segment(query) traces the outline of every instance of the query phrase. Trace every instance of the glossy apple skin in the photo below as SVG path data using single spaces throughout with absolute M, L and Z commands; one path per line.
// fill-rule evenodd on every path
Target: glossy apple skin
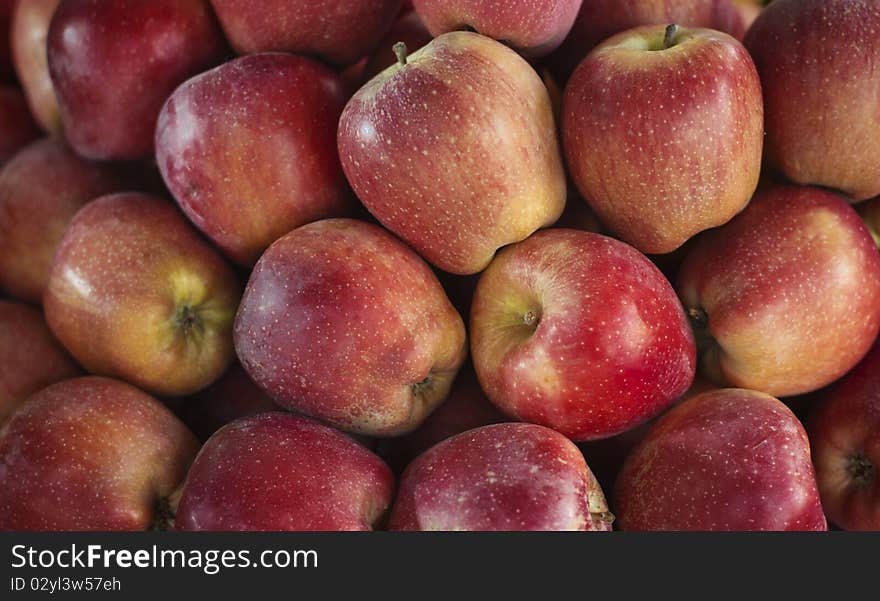
M 11 47 L 14 66 L 34 118 L 45 131 L 59 134 L 62 130 L 60 111 L 48 68 L 47 47 L 46 43 L 50 21 L 61 0 L 18 0 L 15 4 L 10 27 Z
M 233 359 L 232 324 L 241 291 L 236 275 L 220 256 L 198 234 L 169 201 L 139 193 L 118 193 L 95 199 L 76 213 L 57 248 L 44 297 L 45 317 L 54 334 L 88 371 L 121 379 L 161 395 L 186 395 L 205 387 L 221 376 Z
M 249 377 L 240 364 L 236 362 L 215 382 L 206 388 L 183 400 L 177 414 L 203 442 L 223 426 L 237 419 L 280 409 Z
M 673 252 L 696 233 L 726 223 L 745 207 L 758 185 L 761 168 L 763 133 L 763 110 L 760 79 L 743 45 L 726 34 L 707 29 L 681 28 L 673 39 L 673 47 L 663 50 L 665 26 L 647 26 L 624 32 L 602 43 L 586 57 L 569 80 L 564 97 L 562 130 L 568 169 L 581 194 L 609 229 L 644 253 L 660 254 Z
M 22 148 L 39 137 L 40 131 L 30 114 L 25 98 L 19 89 L 9 86 L 0 86 L 0 130 L 3 134 L 0 138 L 0 167 L 4 164 Z
M 789 396 L 814 391 L 842 376 L 868 352 L 880 328 L 880 257 L 869 233 L 851 206 L 841 197 L 820 189 L 794 186 L 761 189 L 743 213 L 723 227 L 707 233 L 695 241 L 681 267 L 676 288 L 686 309 L 695 318 L 703 373 L 720 384 L 759 390 L 778 396 Z
M 404 472 L 389 524 L 391 530 L 449 531 L 610 531 L 612 518 L 602 491 L 580 452 L 574 444 L 555 431 L 534 424 L 497 424 L 474 429 L 445 440 L 419 456 Z
M 466 355 L 465 327 L 430 268 L 409 248 L 376 225 L 348 219 L 328 219 L 300 227 L 274 243 L 258 261 L 250 278 L 235 320 L 235 348 L 245 370 L 280 406 L 315 417 L 350 432 L 379 436 L 399 435 L 414 430 L 446 397 L 453 380 Z
M 409 52 L 412 53 L 428 44 L 433 38 L 416 12 L 412 11 L 401 15 L 387 34 L 383 37 L 365 66 L 363 76 L 363 82 L 370 80 L 379 73 L 397 62 L 393 49 L 394 44 L 401 42 L 405 43 Z
M 521 0 L 517 2 L 486 2 L 482 0 L 414 0 L 413 6 L 434 37 L 452 31 L 469 29 L 503 42 L 520 52 L 525 56 L 538 57 L 546 55 L 558 47 L 569 33 L 581 7 L 581 0 Z
M 619 527 L 624 530 L 771 531 L 825 531 L 827 526 L 820 502 L 806 431 L 791 411 L 775 398 L 760 392 L 738 389 L 725 389 L 701 394 L 682 403 L 661 418 L 628 457 L 615 487 L 614 504 Z
M 471 309 L 471 351 L 479 381 L 492 402 L 512 418 L 548 426 L 577 441 L 605 438 L 625 431 L 657 415 L 688 389 L 696 373 L 695 343 L 685 314 L 670 284 L 649 260 L 625 243 L 600 235 L 576 230 L 554 229 L 539 233 L 502 251 L 480 278 Z
M 350 100 L 339 123 L 338 146 L 345 174 L 360 199 L 372 215 L 435 266 L 456 274 L 474 274 L 485 268 L 498 248 L 523 239 L 539 228 L 554 223 L 564 209 L 566 185 L 549 96 L 543 82 L 527 62 L 509 48 L 489 38 L 469 32 L 455 32 L 442 35 L 395 66 L 375 77 Z
M 52 383 L 79 375 L 80 371 L 72 359 L 52 335 L 39 311 L 23 304 L 0 300 L 0 425 L 22 403 L 31 395 Z
M 149 157 L 152 153 L 156 120 L 163 103 L 176 87 L 190 77 L 220 62 L 227 52 L 222 34 L 206 0 L 62 0 L 51 21 L 47 41 L 49 71 L 60 107 L 65 136 L 74 150 L 84 157 L 97 160 L 135 160 Z
M 862 362 L 825 393 L 809 417 L 808 428 L 819 490 L 826 515 L 833 524 L 845 530 L 880 531 L 880 480 L 877 475 L 880 462 L 880 345 L 875 345 Z
M 156 399 L 125 383 L 100 377 L 82 377 L 59 382 L 30 397 L 0 430 L 0 508 L 0 530 L 78 531 L 89 530 L 142 530 L 167 527 L 168 514 L 173 512 L 175 501 L 169 498 L 181 484 L 198 449 L 197 440 L 176 417 Z
M 447 398 L 434 412 L 430 414 L 418 429 L 404 436 L 379 440 L 379 453 L 388 463 L 396 473 L 401 473 L 406 466 L 419 455 L 438 443 L 460 433 L 482 426 L 510 421 L 492 404 L 481 389 L 472 366 L 468 363 L 457 375 Z
M 344 67 L 354 63 L 374 50 L 377 43 L 387 31 L 401 7 L 401 0 L 263 0 L 257 9 L 251 0 L 210 0 L 230 43 L 238 54 L 246 54 L 271 51 L 281 51 L 314 56 L 337 67 Z
M 242 531 L 360 531 L 373 529 L 390 508 L 394 492 L 394 479 L 390 469 L 380 458 L 341 432 L 300 416 L 275 412 L 240 419 L 222 428 L 204 445 L 190 471 L 183 489 L 175 524 L 177 530 Z
M 880 8 L 874 0 L 776 0 L 762 12 L 749 30 L 745 43 L 755 62 L 763 84 L 766 115 L 765 153 L 769 166 L 779 169 L 794 183 L 817 185 L 840 190 L 857 201 L 880 195 L 880 122 L 877 118 L 877 106 L 880 95 L 880 48 L 876 33 L 880 28 Z
M 134 181 L 128 180 L 123 172 L 113 166 L 89 161 L 81 158 L 68 148 L 60 138 L 50 137 L 35 141 L 23 149 L 5 165 L 0 173 L 0 288 L 12 296 L 34 304 L 40 304 L 48 279 L 50 267 L 57 245 L 74 214 L 88 202 L 99 196 L 134 185 Z
M 569 35 L 560 47 L 550 58 L 554 71 L 561 81 L 565 81 L 587 54 L 600 43 L 614 35 L 636 27 L 648 25 L 668 25 L 674 23 L 680 26 L 718 29 L 740 40 L 746 31 L 740 17 L 728 0 L 583 0 L 582 6 Z
M 338 74 L 310 59 L 281 53 L 265 53 L 238 58 L 187 81 L 170 96 L 159 117 L 156 134 L 157 160 L 165 182 L 190 220 L 238 263 L 251 266 L 271 243 L 296 227 L 315 220 L 346 214 L 351 202 L 351 194 L 340 165 L 336 147 L 335 130 L 347 96 Z

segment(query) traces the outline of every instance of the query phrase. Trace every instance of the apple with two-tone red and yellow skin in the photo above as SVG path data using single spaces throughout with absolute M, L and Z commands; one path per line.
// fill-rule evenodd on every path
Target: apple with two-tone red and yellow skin
M 611 531 L 613 519 L 602 490 L 577 447 L 565 437 L 551 429 L 536 425 L 511 423 L 490 425 L 468 431 L 443 441 L 425 452 L 410 464 L 404 472 L 389 523 L 390 530 L 445 531 Z
M 372 215 L 436 267 L 457 274 L 471 274 L 484 270 L 499 247 L 526 238 L 537 229 L 554 223 L 565 207 L 566 183 L 549 96 L 543 82 L 531 66 L 513 50 L 487 37 L 468 32 L 445 33 L 408 57 L 401 48 L 400 62 L 379 74 L 354 95 L 343 112 L 338 131 L 338 149 L 346 175 L 357 195 Z
M 809 416 L 807 424 L 818 485 L 824 510 L 831 522 L 842 529 L 876 531 L 880 530 L 880 429 L 880 345 L 875 345 L 865 358 L 839 382 L 825 392 Z
M 434 37 L 456 30 L 470 30 L 503 42 L 527 57 L 541 57 L 555 50 L 569 33 L 581 7 L 582 0 L 523 0 L 516 2 L 486 2 L 482 0 L 414 0 L 413 7 Z
M 25 146 L 39 137 L 41 131 L 31 116 L 25 97 L 19 89 L 11 86 L 0 86 L 0 130 L 4 133 L 0 138 L 0 167 L 4 164 Z
M 342 81 L 334 71 L 310 59 L 283 53 L 264 53 L 238 58 L 187 81 L 172 94 L 161 111 L 156 129 L 156 159 L 167 186 L 191 221 L 239 264 L 252 265 L 270 244 L 296 227 L 323 218 L 341 216 L 350 212 L 353 198 L 338 160 L 335 135 L 337 122 L 347 99 Z
M 387 31 L 401 7 L 401 0 L 262 0 L 257 7 L 251 0 L 210 0 L 232 47 L 240 54 L 280 51 L 316 57 L 336 67 L 344 67 L 354 63 L 374 50 L 378 42 Z
M 45 131 L 59 134 L 62 130 L 60 111 L 48 68 L 46 45 L 50 21 L 61 0 L 28 0 L 16 2 L 12 16 L 10 36 L 14 67 L 34 118 Z
M 190 394 L 210 384 L 224 372 L 233 359 L 232 324 L 242 288 L 233 270 L 167 200 L 143 194 L 126 192 L 104 196 L 87 204 L 74 216 L 57 248 L 44 297 L 44 308 L 50 329 L 79 363 L 92 373 L 116 377 L 153 392 L 169 396 Z
M 227 52 L 225 41 L 207 0 L 62 0 L 51 21 L 46 44 L 49 71 L 60 109 L 65 137 L 77 153 L 89 159 L 121 161 L 145 159 L 152 156 L 156 120 L 163 103 L 176 87 L 190 77 L 221 62 Z
M 34 142 L 23 149 L 5 165 L 0 173 L 0 288 L 12 296 L 34 304 L 41 304 L 53 256 L 68 224 L 78 210 L 88 202 L 102 195 L 138 185 L 135 181 L 113 165 L 89 161 L 78 156 L 58 137 L 49 137 Z
M 840 190 L 857 201 L 880 195 L 880 121 L 877 108 L 880 97 L 880 46 L 877 42 L 877 33 L 880 29 L 880 7 L 875 0 L 774 0 L 755 21 L 746 36 L 745 43 L 760 74 L 764 93 L 766 126 L 765 153 L 768 165 L 780 171 L 793 183 L 814 185 Z
M 677 24 L 681 26 L 707 28 L 725 32 L 740 40 L 745 32 L 741 18 L 729 0 L 628 0 L 624 2 L 617 0 L 583 0 L 582 6 L 568 36 L 558 50 L 549 57 L 554 73 L 564 82 L 588 53 L 605 40 L 621 32 L 641 26 Z
M 622 530 L 649 531 L 661 530 L 734 531 L 823 531 L 827 529 L 810 454 L 810 446 L 805 429 L 787 406 L 765 393 L 739 389 L 725 389 L 700 394 L 675 407 L 660 419 L 628 457 L 616 482 L 613 501 L 618 525 Z
M 880 256 L 866 227 L 844 197 L 816 188 L 791 186 L 764 189 L 758 192 L 745 211 L 724 226 L 695 239 L 679 271 L 676 289 L 692 320 L 700 348 L 701 369 L 706 376 L 720 384 L 763 391 L 776 396 L 789 396 L 814 391 L 845 375 L 868 351 L 880 330 Z
M 37 309 L 15 302 L 0 300 L 0 423 L 31 395 L 52 383 L 79 375 L 81 371 L 50 332 L 41 313 Z
M 687 390 L 695 376 L 695 343 L 685 314 L 669 282 L 649 260 L 629 245 L 602 235 L 574 230 L 550 229 L 504 249 L 481 276 L 471 308 L 471 353 L 479 380 L 488 397 L 510 417 L 551 427 L 578 442 L 609 437 L 634 427 L 660 413 Z
M 599 45 L 583 60 L 568 82 L 563 102 L 562 133 L 569 172 L 578 189 L 600 219 L 611 231 L 646 254 L 665 254 L 675 250 L 697 233 L 726 223 L 745 207 L 758 185 L 761 168 L 763 136 L 763 110 L 760 79 L 742 43 L 723 33 L 707 29 L 681 28 L 671 25 L 640 27 L 615 36 Z
M 178 490 L 198 449 L 198 442 L 182 423 L 156 399 L 125 383 L 101 377 L 85 377 L 66 380 L 49 386 L 26 400 L 0 431 L 0 525 L 0 529 L 54 531 L 168 529 L 171 525 Z
M 206 442 L 189 471 L 182 493 L 175 520 L 176 530 L 241 531 L 359 531 L 374 529 L 387 512 L 394 496 L 394 478 L 389 468 L 379 457 L 345 434 L 302 416 L 272 412 L 237 420 L 222 428 Z
M 444 400 L 467 352 L 464 325 L 429 266 L 403 243 L 376 225 L 349 219 L 327 219 L 297 228 L 271 245 L 253 269 L 235 320 L 235 347 L 242 364 L 254 381 L 283 407 L 309 415 L 351 432 L 374 436 L 400 435 L 413 430 Z

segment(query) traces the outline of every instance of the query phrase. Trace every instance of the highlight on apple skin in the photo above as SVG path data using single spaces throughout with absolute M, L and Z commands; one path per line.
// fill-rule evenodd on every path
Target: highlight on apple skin
M 236 352 L 249 376 L 281 406 L 322 420 L 350 432 L 374 436 L 402 435 L 415 429 L 444 400 L 468 350 L 464 325 L 429 266 L 404 244 L 374 224 L 348 219 L 327 219 L 297 228 L 271 245 L 255 265 L 236 316 L 234 332 Z
M 11 416 L 0 431 L 0 479 L 4 484 L 0 489 L 0 530 L 83 531 L 170 529 L 176 504 L 175 496 L 198 449 L 197 440 L 176 417 L 156 399 L 125 383 L 101 377 L 81 377 L 58 382 L 33 395 Z
M 352 97 L 342 114 L 338 131 L 338 148 L 345 174 L 361 202 L 378 221 L 414 248 L 421 256 L 438 268 L 461 275 L 483 271 L 499 247 L 524 239 L 536 230 L 556 222 L 565 205 L 566 183 L 548 91 L 534 69 L 513 50 L 487 37 L 467 32 L 446 33 L 411 55 L 399 46 L 400 62 L 377 75 Z
M 393 501 L 394 479 L 390 469 L 376 455 L 343 433 L 301 416 L 276 412 L 271 412 L 237 420 L 223 427 L 206 442 L 196 458 L 183 487 L 175 522 L 176 530 L 242 531 L 308 531 L 371 530 L 379 524 Z
M 686 391 L 694 378 L 696 363 L 695 342 L 680 302 L 663 274 L 645 257 L 625 243 L 597 234 L 574 230 L 554 229 L 541 232 L 503 250 L 479 279 L 471 312 L 471 351 L 479 381 L 492 402 L 512 418 L 548 426 L 577 441 L 606 438 L 634 427 L 660 413 Z
M 389 523 L 390 530 L 454 531 L 610 531 L 614 517 L 610 512 L 603 492 L 577 447 L 569 440 L 555 431 L 538 425 L 509 423 L 490 425 L 468 431 L 439 443 L 415 459 L 404 472 Z

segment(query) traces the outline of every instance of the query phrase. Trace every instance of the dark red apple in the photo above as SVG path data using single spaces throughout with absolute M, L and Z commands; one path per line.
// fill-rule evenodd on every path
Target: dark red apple
M 220 62 L 226 53 L 225 41 L 206 0 L 62 0 L 51 21 L 47 41 L 49 71 L 59 104 L 66 138 L 77 153 L 88 158 L 102 160 L 132 160 L 146 158 L 152 154 L 156 119 L 165 100 L 178 85 L 190 77 Z
M 387 31 L 401 7 L 401 0 L 262 0 L 257 6 L 250 0 L 210 0 L 231 44 L 239 54 L 273 51 L 282 51 L 315 56 L 338 67 L 350 65 L 374 50 L 376 44 Z
M 245 369 L 258 385 L 284 407 L 318 418 L 348 431 L 375 436 L 399 435 L 414 430 L 445 398 L 466 354 L 465 327 L 430 268 L 407 246 L 375 225 L 348 219 L 328 219 L 300 227 L 274 243 L 255 265 L 237 314 L 235 324 L 235 348 Z
M 9 86 L 0 86 L 0 133 L 0 167 L 4 164 L 22 148 L 40 136 L 39 128 L 31 116 L 25 98 L 19 89 Z
M 846 530 L 880 530 L 880 475 L 877 470 L 880 463 L 880 345 L 875 345 L 862 362 L 825 393 L 810 416 L 808 428 L 819 490 L 825 512 L 832 523 Z
M 74 214 L 88 202 L 99 196 L 138 184 L 114 166 L 89 161 L 81 158 L 68 148 L 60 138 L 50 137 L 31 143 L 6 164 L 0 172 L 0 288 L 15 297 L 36 304 L 41 304 L 55 250 Z
M 45 131 L 59 134 L 62 130 L 60 111 L 48 68 L 47 39 L 50 21 L 61 0 L 18 0 L 12 16 L 10 33 L 14 66 L 34 118 Z
M 816 185 L 840 190 L 857 201 L 880 195 L 880 121 L 877 108 L 880 97 L 880 45 L 877 34 L 880 29 L 880 6 L 876 0 L 774 0 L 760 15 L 749 30 L 745 43 L 754 60 L 761 78 L 765 102 L 766 131 L 765 152 L 767 162 L 795 183 Z
M 613 519 L 602 490 L 577 447 L 562 435 L 545 427 L 529 424 L 494 424 L 468 431 L 441 442 L 418 457 L 404 472 L 390 520 L 391 530 L 451 531 L 555 531 L 559 530 L 610 531 Z
M 348 212 L 352 196 L 339 163 L 334 132 L 347 97 L 338 74 L 312 60 L 283 53 L 268 53 L 241 57 L 187 81 L 171 95 L 160 114 L 156 134 L 156 158 L 167 185 L 188 217 L 236 262 L 251 266 L 270 244 L 299 225 Z
M 513 50 L 489 38 L 468 31 L 444 34 L 411 55 L 398 45 L 399 63 L 383 71 L 357 92 L 343 111 L 338 134 L 339 153 L 347 178 L 369 212 L 436 267 L 460 275 L 476 273 L 485 269 L 499 247 L 524 239 L 538 229 L 556 222 L 565 204 L 566 184 L 550 99 L 543 82 L 531 66 Z
M 22 304 L 0 300 L 0 424 L 28 397 L 52 383 L 79 375 L 80 370 L 52 335 L 39 311 Z
M 306 531 L 370 530 L 375 528 L 390 506 L 394 492 L 394 478 L 389 468 L 374 454 L 344 434 L 301 416 L 276 412 L 244 418 L 225 426 L 210 438 L 199 453 L 186 479 L 174 525 L 179 530 Z
M 780 397 L 801 394 L 823 387 L 846 373 L 868 352 L 880 329 L 880 256 L 870 235 L 854 209 L 840 196 L 812 187 L 778 187 L 760 190 L 743 213 L 724 226 L 706 233 L 691 246 L 679 272 L 676 288 L 692 320 L 699 346 L 702 372 L 717 383 L 763 391 Z
M 166 529 L 170 526 L 176 502 L 175 495 L 198 448 L 197 440 L 176 417 L 158 401 L 128 384 L 105 378 L 85 377 L 59 382 L 30 397 L 6 423 L 0 433 L 0 530 L 131 530 Z
M 634 427 L 660 413 L 687 390 L 693 379 L 696 365 L 695 344 L 686 317 L 671 285 L 654 265 L 632 247 L 605 236 L 576 230 L 550 229 L 503 250 L 481 276 L 473 301 L 470 332 L 473 361 L 482 387 L 493 402 L 512 418 L 548 426 L 579 442 L 609 437 Z
M 820 502 L 806 432 L 791 410 L 775 398 L 759 392 L 739 389 L 727 389 L 701 394 L 682 403 L 663 416 L 628 457 L 615 487 L 614 506 L 620 528 L 624 530 L 776 531 L 805 530 L 826 531 L 827 526 Z
M 117 377 L 154 392 L 169 396 L 190 394 L 209 385 L 225 371 L 233 359 L 232 324 L 241 289 L 233 270 L 199 235 L 169 201 L 138 193 L 118 193 L 96 199 L 81 209 L 72 220 L 59 245 L 52 264 L 44 300 L 47 321 L 54 334 L 85 368 L 93 373 Z
M 569 33 L 581 7 L 582 0 L 521 0 L 514 2 L 487 2 L 483 0 L 413 0 L 414 8 L 434 36 L 458 30 L 471 30 L 503 42 L 530 58 L 544 56 L 558 47 Z

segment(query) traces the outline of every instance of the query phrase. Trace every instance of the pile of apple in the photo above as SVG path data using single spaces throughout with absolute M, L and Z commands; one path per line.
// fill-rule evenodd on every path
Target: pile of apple
M 0 0 L 0 485 L 0 530 L 352 530 L 811 530 L 880 528 L 880 251 L 880 105 L 880 0 L 271 0 Z

